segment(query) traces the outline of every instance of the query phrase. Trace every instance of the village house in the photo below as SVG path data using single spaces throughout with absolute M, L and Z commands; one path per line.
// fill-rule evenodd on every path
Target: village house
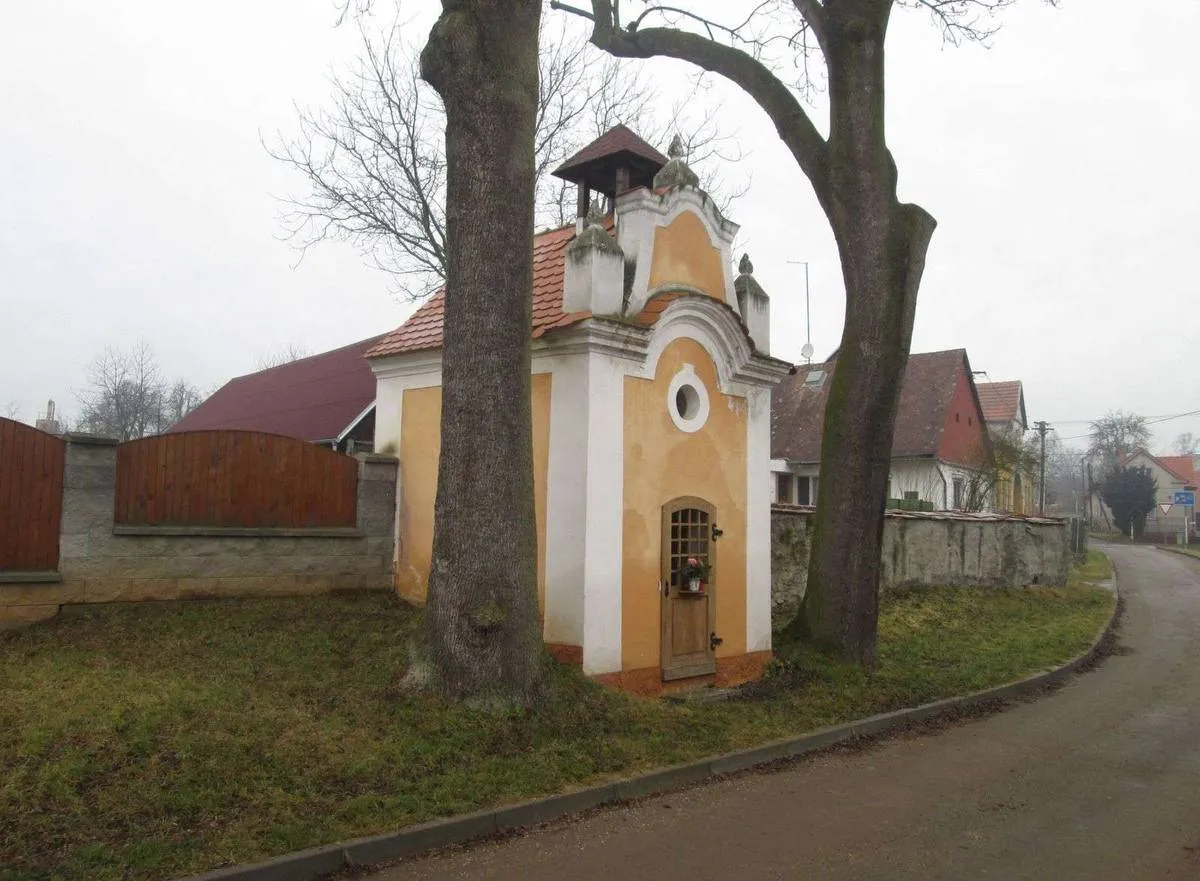
M 934 509 L 991 510 L 990 445 L 985 419 L 965 349 L 916 354 L 909 357 L 902 385 L 893 440 L 889 492 L 892 506 Z M 781 504 L 812 505 L 816 503 L 825 409 L 837 356 L 824 363 L 802 367 L 777 386 L 773 394 L 771 443 L 772 501 Z
M 769 356 L 770 302 L 744 259 L 735 279 L 731 249 L 738 226 L 723 217 L 675 148 L 670 160 L 622 125 L 579 152 L 554 173 L 579 187 L 580 218 L 574 225 L 540 233 L 534 238 L 532 396 L 539 604 L 551 653 L 608 684 L 651 695 L 684 684 L 731 684 L 755 678 L 771 655 L 769 459 L 771 390 L 791 366 Z M 443 298 L 440 292 L 367 353 L 378 382 L 375 449 L 394 449 L 400 458 L 397 589 L 408 601 L 424 602 L 430 573 L 440 431 Z M 592 192 L 606 198 L 610 213 L 589 212 Z
M 994 445 L 1001 443 L 1012 449 L 1020 449 L 1023 445 L 1028 426 L 1022 381 L 1010 381 L 977 383 L 976 387 L 989 433 Z M 1026 468 L 1002 466 L 997 462 L 998 470 L 993 497 L 993 508 L 998 511 L 1022 515 L 1034 513 L 1037 507 L 1036 494 L 1036 476 Z
M 167 433 L 203 430 L 247 430 L 288 436 L 348 453 L 373 451 L 376 380 L 363 355 L 384 339 L 379 335 L 329 351 L 231 379 L 170 429 Z
M 1147 468 L 1156 484 L 1156 507 L 1150 513 L 1145 524 L 1145 537 L 1161 543 L 1172 543 L 1180 540 L 1186 527 L 1190 535 L 1195 532 L 1195 507 L 1176 503 L 1179 493 L 1190 493 L 1194 496 L 1200 487 L 1200 455 L 1153 456 L 1143 449 L 1121 459 L 1122 467 Z M 1111 510 L 1102 500 L 1098 488 L 1093 487 L 1088 500 L 1088 518 L 1095 528 L 1115 528 Z

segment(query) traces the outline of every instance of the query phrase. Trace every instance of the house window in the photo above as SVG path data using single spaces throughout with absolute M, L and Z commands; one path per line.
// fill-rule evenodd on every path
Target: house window
M 961 509 L 963 506 L 963 499 L 964 481 L 962 477 L 954 477 L 952 482 L 953 488 L 953 509 Z
M 797 487 L 797 504 L 802 505 L 810 505 L 814 503 L 815 499 L 815 494 L 813 491 L 815 482 L 815 478 L 805 477 L 799 477 L 796 479 Z
M 776 501 L 781 504 L 792 504 L 792 489 L 793 479 L 791 474 L 776 473 L 777 482 L 776 491 Z

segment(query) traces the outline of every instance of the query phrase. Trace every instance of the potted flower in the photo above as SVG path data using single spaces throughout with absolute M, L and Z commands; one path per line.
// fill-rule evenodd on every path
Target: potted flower
M 691 592 L 698 592 L 703 589 L 705 579 L 709 576 L 710 566 L 696 557 L 688 557 L 683 568 L 683 576 L 688 585 L 687 589 Z

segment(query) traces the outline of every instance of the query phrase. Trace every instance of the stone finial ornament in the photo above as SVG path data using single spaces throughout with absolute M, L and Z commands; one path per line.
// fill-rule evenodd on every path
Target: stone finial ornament
M 753 265 L 749 257 L 748 253 L 744 253 L 739 263 L 738 269 L 740 274 L 745 275 L 753 275 Z
M 699 178 L 687 165 L 683 158 L 685 150 L 682 138 L 677 133 L 672 140 L 668 149 L 669 161 L 654 177 L 653 184 L 655 188 L 686 186 L 699 188 Z

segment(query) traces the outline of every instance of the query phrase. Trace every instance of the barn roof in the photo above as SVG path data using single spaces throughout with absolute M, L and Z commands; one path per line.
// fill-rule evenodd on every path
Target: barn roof
M 377 336 L 330 351 L 232 379 L 168 431 L 173 432 L 212 429 L 240 429 L 280 434 L 312 442 L 333 440 L 338 437 L 375 401 L 376 381 L 364 355 L 384 338 Z

